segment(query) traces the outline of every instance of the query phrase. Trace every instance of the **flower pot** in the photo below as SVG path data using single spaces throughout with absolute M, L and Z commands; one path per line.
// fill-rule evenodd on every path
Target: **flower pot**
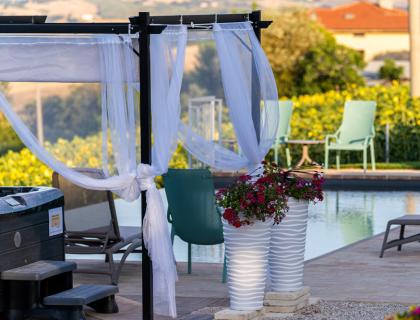
M 237 228 L 228 224 L 226 220 L 222 219 L 223 223 L 224 239 L 227 262 L 228 285 L 230 300 L 230 309 L 242 311 L 262 309 L 263 305 L 264 293 L 268 268 L 268 258 L 271 233 L 271 228 L 273 224 L 273 220 L 263 221 L 257 221 L 250 225 Z
M 269 258 L 269 274 L 271 286 L 271 291 L 277 292 L 296 291 L 302 289 L 303 285 L 304 258 L 306 234 L 308 215 L 308 200 L 298 200 L 294 198 L 289 198 L 288 201 L 289 210 L 282 222 L 277 225 L 273 224 Z

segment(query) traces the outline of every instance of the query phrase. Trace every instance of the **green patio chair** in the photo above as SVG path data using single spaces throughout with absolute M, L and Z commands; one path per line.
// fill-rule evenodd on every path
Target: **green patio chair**
M 208 169 L 169 169 L 167 174 L 163 175 L 164 184 L 168 202 L 168 208 L 167 217 L 172 226 L 171 233 L 172 243 L 176 234 L 183 241 L 188 242 L 188 273 L 191 274 L 191 245 L 212 245 L 224 243 L 221 215 L 217 208 L 215 200 L 215 191 L 212 174 Z M 225 257 L 223 272 L 222 281 L 226 283 L 226 259 Z
M 292 113 L 293 107 L 293 103 L 290 99 L 285 101 L 279 101 L 280 112 L 279 115 L 279 121 L 277 133 L 275 142 L 273 147 L 274 151 L 274 160 L 277 165 L 279 163 L 278 154 L 279 149 L 279 145 L 285 145 L 286 159 L 286 164 L 289 169 L 291 166 L 291 160 L 289 148 L 287 143 L 290 132 L 290 124 Z
M 365 172 L 367 168 L 367 150 L 370 146 L 372 170 L 376 169 L 375 163 L 374 144 L 374 137 L 375 133 L 374 124 L 376 105 L 376 101 L 346 101 L 344 109 L 344 113 L 342 123 L 340 127 L 334 134 L 325 136 L 325 169 L 328 169 L 329 151 L 334 149 L 336 152 L 336 161 L 337 169 L 340 169 L 340 151 L 363 151 L 363 168 Z M 335 139 L 337 142 L 331 142 L 330 139 Z

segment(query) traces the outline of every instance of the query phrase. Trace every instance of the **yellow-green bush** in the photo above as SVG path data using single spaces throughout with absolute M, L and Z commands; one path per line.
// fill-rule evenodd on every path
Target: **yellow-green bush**
M 343 91 L 330 91 L 322 94 L 306 95 L 293 98 L 294 108 L 291 124 L 291 139 L 300 139 L 323 140 L 326 134 L 336 132 L 342 120 L 343 108 L 346 100 L 377 100 L 377 108 L 375 124 L 376 132 L 375 144 L 377 160 L 384 161 L 384 136 L 385 126 L 388 122 L 390 126 L 390 156 L 392 161 L 417 161 L 420 157 L 420 99 L 411 99 L 408 86 L 394 82 L 388 86 L 359 87 L 353 86 Z M 318 162 L 323 162 L 323 145 L 311 147 L 311 153 Z M 344 161 L 359 162 L 361 154 L 353 153 L 344 153 Z M 291 148 L 295 159 L 300 156 L 300 146 L 295 146 Z
M 391 145 L 390 155 L 393 162 L 404 161 L 418 161 L 420 157 L 420 99 L 411 99 L 408 87 L 395 82 L 388 86 L 362 87 L 352 87 L 342 92 L 332 91 L 322 94 L 306 95 L 293 98 L 294 104 L 294 109 L 291 126 L 291 139 L 324 139 L 325 134 L 335 132 L 341 123 L 344 103 L 349 99 L 376 100 L 378 105 L 375 124 L 376 130 L 375 146 L 378 162 L 384 159 L 384 126 L 389 122 L 391 131 L 390 141 Z M 0 157 L 0 185 L 50 185 L 52 171 L 40 162 L 36 158 L 28 149 L 25 148 L 18 152 L 10 151 Z M 60 139 L 54 144 L 46 144 L 46 148 L 56 157 L 67 165 L 72 167 L 76 166 L 97 168 L 101 166 L 101 135 L 95 135 L 84 138 L 76 137 L 71 141 Z M 170 163 L 170 167 L 177 168 L 187 168 L 187 156 L 185 150 L 179 145 Z M 323 162 L 323 145 L 311 148 L 311 154 L 316 161 Z M 352 154 L 345 155 L 345 160 L 354 162 L 360 160 L 358 155 Z M 300 147 L 293 147 L 292 152 L 295 158 L 300 157 Z M 156 181 L 161 185 L 161 177 Z
M 403 124 L 413 126 L 420 126 L 420 99 L 411 100 L 408 86 L 394 82 L 389 86 L 358 87 L 353 86 L 346 90 L 340 92 L 336 91 L 332 91 L 322 94 L 306 95 L 293 98 L 294 108 L 291 127 L 293 138 L 312 139 L 324 139 L 325 134 L 336 132 L 341 122 L 345 100 L 373 100 L 377 101 L 377 110 L 375 124 L 377 128 L 381 127 L 389 123 L 392 129 L 396 124 Z
M 10 151 L 0 158 L 0 185 L 5 186 L 20 185 L 47 186 L 51 184 L 51 178 L 52 170 L 39 161 L 28 149 L 25 148 L 18 152 Z
M 39 161 L 26 147 L 17 152 L 11 151 L 0 157 L 0 185 L 51 185 L 51 180 L 52 170 Z M 60 139 L 54 144 L 46 143 L 45 148 L 55 157 L 70 167 L 82 167 L 101 168 L 101 139 L 99 134 L 85 138 L 76 137 L 71 141 Z M 187 157 L 184 149 L 179 145 L 170 162 L 170 167 L 177 168 L 187 168 Z M 158 185 L 161 185 L 162 181 L 160 177 L 157 180 Z

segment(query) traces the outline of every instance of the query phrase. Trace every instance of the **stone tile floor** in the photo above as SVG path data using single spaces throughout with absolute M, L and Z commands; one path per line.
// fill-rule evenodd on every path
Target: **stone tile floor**
M 379 258 L 379 253 L 382 241 L 383 234 L 370 239 L 362 241 L 334 252 L 307 262 L 305 266 L 305 284 L 311 287 L 312 295 L 332 303 L 348 302 L 381 303 L 396 305 L 400 304 L 404 305 L 420 303 L 420 243 L 414 243 L 403 246 L 402 252 L 397 252 L 395 248 L 385 252 L 384 258 Z M 193 274 L 187 275 L 185 263 L 178 263 L 179 280 L 177 287 L 177 302 L 179 319 L 190 320 L 207 320 L 213 318 L 212 314 L 221 308 L 228 306 L 228 295 L 227 286 L 221 283 L 222 265 L 193 263 Z M 141 319 L 141 268 L 139 263 L 128 263 L 121 277 L 118 299 L 120 310 L 119 315 L 100 315 L 91 313 L 88 319 L 118 319 L 122 320 Z M 82 274 L 75 274 L 75 283 L 106 283 L 107 277 Z M 79 260 L 80 264 L 94 264 L 99 268 L 105 268 L 102 262 L 84 261 Z M 407 227 L 407 234 L 420 230 Z M 163 320 L 165 317 L 156 317 L 157 320 Z M 396 237 L 396 231 L 391 233 Z M 304 319 L 319 319 L 309 317 Z M 326 317 L 320 319 L 335 319 Z

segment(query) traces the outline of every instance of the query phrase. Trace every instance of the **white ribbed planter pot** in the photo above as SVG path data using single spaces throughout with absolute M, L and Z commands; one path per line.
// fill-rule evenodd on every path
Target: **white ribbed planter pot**
M 294 198 L 289 198 L 288 201 L 289 210 L 281 223 L 272 227 L 272 233 L 269 258 L 269 274 L 271 286 L 270 291 L 276 292 L 295 291 L 301 290 L 303 286 L 304 258 L 307 223 L 308 219 L 308 206 L 309 202 L 306 200 L 298 200 Z
M 239 311 L 258 310 L 263 307 L 263 303 L 266 280 L 268 269 L 268 257 L 271 234 L 272 220 L 264 222 L 258 221 L 248 226 L 243 226 L 239 228 L 235 228 L 222 219 L 223 223 L 224 239 L 227 262 L 228 285 L 230 300 L 230 309 Z

